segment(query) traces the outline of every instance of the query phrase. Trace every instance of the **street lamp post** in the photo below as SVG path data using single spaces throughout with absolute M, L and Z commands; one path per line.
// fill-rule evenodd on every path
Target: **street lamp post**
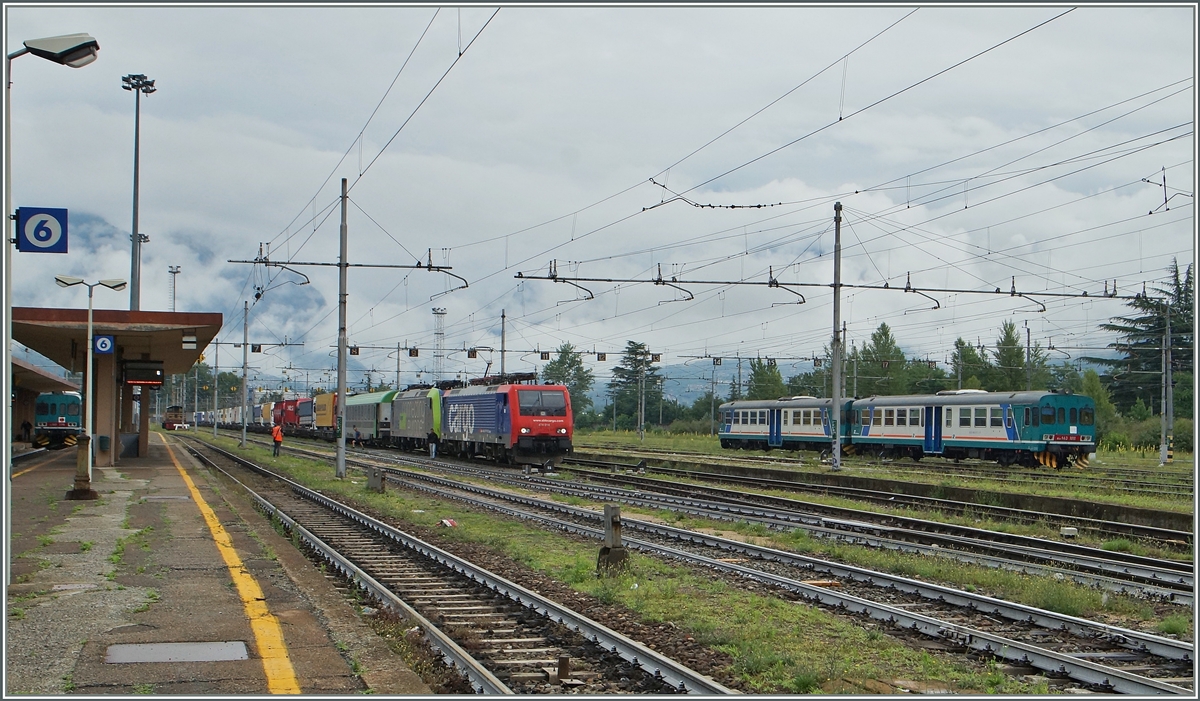
M 94 342 L 93 335 L 93 291 L 96 286 L 103 286 L 118 291 L 125 289 L 127 285 L 126 280 L 116 279 L 101 280 L 95 283 L 87 283 L 81 278 L 60 275 L 55 277 L 56 283 L 63 288 L 82 284 L 88 288 L 88 309 L 86 339 L 87 346 L 86 374 L 84 387 L 85 393 L 85 431 L 89 438 L 89 445 L 87 465 L 89 483 L 91 479 L 94 460 L 94 447 L 91 440 L 94 432 L 93 419 L 94 396 L 93 355 Z
M 12 180 L 11 147 L 11 68 L 12 60 L 26 54 L 31 54 L 73 68 L 83 67 L 95 60 L 99 47 L 98 42 L 88 34 L 74 34 L 27 40 L 23 44 L 23 48 L 7 55 L 5 73 L 6 90 L 4 123 L 5 189 L 5 218 L 13 213 L 11 184 Z M 11 403 L 13 394 L 11 345 L 12 333 L 12 262 L 13 252 L 10 241 L 9 230 L 6 223 L 3 247 L 5 288 L 4 297 L 4 332 L 3 341 L 4 367 L 0 374 L 0 390 L 3 394 L 5 403 Z M 11 499 L 6 497 L 4 503 L 6 532 L 11 533 Z M 11 465 L 11 442 L 6 440 L 2 442 L 3 465 Z M 6 584 L 11 582 L 11 564 L 6 560 L 4 566 Z M 6 486 L 6 494 L 11 495 L 11 473 Z
M 138 221 L 139 205 L 140 98 L 141 94 L 155 93 L 154 80 L 150 80 L 143 74 L 133 74 L 122 77 L 122 89 L 133 91 L 135 95 L 135 127 L 132 226 L 131 237 L 132 241 L 130 289 L 130 311 L 140 311 L 140 248 L 143 238 L 139 231 Z

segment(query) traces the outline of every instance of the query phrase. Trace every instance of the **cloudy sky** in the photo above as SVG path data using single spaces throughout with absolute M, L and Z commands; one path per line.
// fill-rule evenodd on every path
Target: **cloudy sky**
M 87 31 L 102 46 L 96 63 L 74 71 L 28 55 L 12 62 L 13 206 L 56 206 L 71 210 L 68 255 L 15 254 L 15 305 L 83 308 L 86 291 L 54 287 L 53 275 L 129 277 L 135 99 L 120 77 L 139 72 L 156 80 L 157 93 L 142 97 L 140 227 L 143 234 L 141 309 L 170 309 L 170 266 L 178 265 L 176 310 L 224 313 L 223 341 L 241 341 L 243 301 L 250 300 L 250 342 L 302 343 L 251 357 L 261 385 L 296 376 L 326 384 L 336 364 L 338 277 L 334 267 L 232 264 L 264 254 L 277 263 L 337 262 L 340 178 L 349 179 L 349 261 L 355 265 L 447 265 L 453 274 L 400 268 L 351 268 L 349 280 L 349 339 L 360 348 L 349 381 L 394 381 L 397 345 L 420 348 L 420 358 L 401 357 L 403 384 L 435 370 L 435 306 L 444 310 L 444 374 L 481 374 L 497 351 L 469 361 L 461 348 L 500 346 L 500 310 L 506 312 L 507 371 L 533 370 L 543 364 L 536 353 L 569 342 L 590 353 L 586 361 L 603 383 L 627 340 L 643 341 L 667 363 L 707 372 L 710 356 L 777 357 L 785 377 L 810 368 L 832 332 L 833 204 L 842 202 L 843 283 L 900 289 L 845 289 L 841 305 L 849 341 L 860 345 L 886 320 L 908 355 L 945 361 L 958 337 L 992 344 L 1004 319 L 1030 326 L 1033 339 L 1074 358 L 1112 341 L 1095 327 L 1124 308 L 1118 300 L 1036 297 L 1042 293 L 1131 293 L 1162 279 L 1173 256 L 1185 264 L 1195 256 L 1195 11 L 1193 7 L 463 7 L 52 7 L 5 5 L 6 53 L 32 38 Z M 979 291 L 1016 288 L 1037 300 L 960 292 L 903 293 L 912 287 Z M 129 308 L 129 293 L 96 289 L 96 307 Z M 781 283 L 813 285 L 786 290 L 765 285 L 771 275 Z M 241 352 L 221 348 L 224 365 Z M 677 287 L 650 284 L 660 274 Z

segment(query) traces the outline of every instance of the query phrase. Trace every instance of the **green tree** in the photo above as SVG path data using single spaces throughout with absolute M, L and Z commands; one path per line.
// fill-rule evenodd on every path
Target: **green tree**
M 777 365 L 760 359 L 750 359 L 750 375 L 748 383 L 747 394 L 748 399 L 774 399 L 787 395 L 787 389 Z
M 1117 411 L 1110 399 L 1108 390 L 1104 386 L 1098 373 L 1094 370 L 1089 368 L 1083 372 L 1081 383 L 1081 393 L 1093 399 L 1096 405 L 1096 423 L 1097 439 L 1103 438 L 1113 426 L 1117 416 Z
M 582 413 L 591 408 L 593 402 L 588 395 L 594 383 L 594 377 L 592 371 L 584 366 L 581 354 L 570 342 L 562 344 L 557 350 L 557 357 L 544 366 L 541 373 L 542 381 L 546 383 L 560 384 L 566 386 L 570 395 L 573 413 Z
M 1025 344 L 1013 320 L 1005 320 L 1002 324 L 1001 333 L 992 352 L 995 370 L 995 384 L 988 387 L 989 391 L 1013 391 L 1026 388 Z
M 1150 408 L 1146 405 L 1141 397 L 1137 397 L 1135 404 L 1129 409 L 1129 417 L 1134 421 L 1144 421 L 1152 416 Z
M 658 368 L 653 365 L 651 353 L 645 344 L 627 340 L 627 345 L 621 360 L 613 370 L 613 376 L 608 386 L 610 395 L 616 403 L 618 419 L 618 428 L 636 428 L 637 424 L 639 395 L 644 391 L 647 418 L 650 418 L 652 407 L 657 407 L 662 390 Z
M 980 389 L 983 385 L 983 379 L 990 377 L 994 370 L 981 345 L 978 349 L 959 337 L 955 342 L 955 353 L 951 365 L 951 373 L 955 388 L 958 388 L 958 379 L 962 378 L 962 389 Z
M 1191 264 L 1181 273 L 1176 259 L 1167 269 L 1168 277 L 1166 284 L 1151 288 L 1151 294 L 1139 295 L 1126 303 L 1129 314 L 1115 317 L 1099 328 L 1118 334 L 1118 340 L 1107 346 L 1120 354 L 1119 358 L 1086 358 L 1091 362 L 1105 366 L 1108 370 L 1104 377 L 1118 410 L 1128 410 L 1140 398 L 1148 398 L 1148 406 L 1161 406 L 1162 345 L 1166 325 L 1168 304 L 1170 309 L 1172 362 L 1174 372 L 1190 375 L 1194 373 L 1193 358 L 1194 277 Z
M 887 323 L 881 323 L 877 330 L 872 333 L 870 342 L 858 350 L 858 396 L 865 396 L 898 394 L 904 390 L 904 376 L 906 364 L 906 359 Z
M 1174 382 L 1173 395 L 1174 418 L 1178 419 L 1182 418 L 1193 419 L 1193 399 L 1194 395 L 1193 374 L 1181 372 L 1174 374 L 1172 378 Z

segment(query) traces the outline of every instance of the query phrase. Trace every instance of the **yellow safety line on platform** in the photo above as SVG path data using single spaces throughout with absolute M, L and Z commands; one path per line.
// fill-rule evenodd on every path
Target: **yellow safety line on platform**
M 268 691 L 273 694 L 300 694 L 301 690 L 296 678 L 278 620 L 267 608 L 261 587 L 245 567 L 233 546 L 231 538 L 180 463 L 164 437 L 160 435 L 175 466 L 183 478 L 195 502 L 199 507 L 220 552 L 231 574 L 249 620 L 267 679 Z
M 57 455 L 47 459 L 19 472 L 12 474 L 12 478 L 15 478 L 25 474 L 56 460 L 61 456 Z

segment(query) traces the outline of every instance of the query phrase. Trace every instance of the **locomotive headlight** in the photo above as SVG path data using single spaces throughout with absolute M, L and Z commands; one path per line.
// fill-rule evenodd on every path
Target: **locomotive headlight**
M 530 433 L 530 429 L 527 427 L 523 427 L 519 430 L 521 434 L 526 434 Z
M 565 427 L 561 427 L 556 430 L 560 434 L 565 434 L 567 433 L 567 429 Z

